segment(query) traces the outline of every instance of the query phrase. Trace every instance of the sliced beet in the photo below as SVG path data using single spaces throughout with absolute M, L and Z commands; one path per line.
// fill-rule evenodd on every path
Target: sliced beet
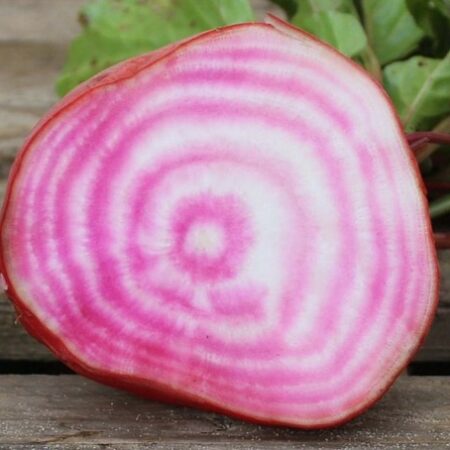
M 392 106 L 381 87 L 352 62 L 310 36 L 272 17 L 265 23 L 242 24 L 210 31 L 159 51 L 129 60 L 112 68 L 77 88 L 39 123 L 18 156 L 10 177 L 1 224 L 1 273 L 24 326 L 73 369 L 94 379 L 154 398 L 203 407 L 258 422 L 308 428 L 334 426 L 357 415 L 379 399 L 413 356 L 430 325 L 437 303 L 438 271 L 426 201 L 418 169 Z

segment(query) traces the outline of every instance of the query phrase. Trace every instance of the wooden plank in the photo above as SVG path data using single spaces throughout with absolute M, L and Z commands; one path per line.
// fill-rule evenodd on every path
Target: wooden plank
M 450 250 L 443 250 L 438 252 L 439 257 L 440 269 L 441 273 L 440 298 L 440 305 L 444 307 L 450 307 Z M 450 341 L 448 341 L 449 345 L 450 347 Z
M 0 70 L 0 175 L 1 187 L 5 186 L 5 180 L 12 162 L 24 139 L 34 125 L 56 100 L 56 95 L 54 91 L 54 86 L 57 70 L 62 66 L 65 55 L 64 49 L 44 44 L 36 44 L 12 43 L 4 44 L 0 42 L 0 60 L 8 62 L 8 70 Z M 3 199 L 3 189 L 0 193 Z
M 42 345 L 29 336 L 17 321 L 15 313 L 11 304 L 5 297 L 0 297 L 0 360 L 12 360 L 49 361 L 54 360 L 53 355 Z M 443 305 L 438 311 L 429 334 L 422 347 L 415 358 L 415 362 L 433 362 L 437 361 L 446 362 L 450 362 L 450 309 L 448 306 L 450 295 L 450 265 L 448 262 L 448 258 L 450 251 L 446 251 L 442 271 L 443 283 L 441 291 L 441 304 Z
M 450 362 L 450 308 L 439 308 L 433 322 L 430 332 L 421 348 L 413 360 L 416 362 L 434 362 L 438 361 L 443 362 Z
M 18 360 L 41 361 L 51 361 L 55 359 L 49 350 L 43 345 L 27 334 L 27 333 L 17 320 L 15 312 L 10 302 L 3 296 L 0 298 L 0 360 Z
M 57 99 L 54 90 L 54 83 L 58 72 L 63 64 L 69 41 L 80 31 L 76 20 L 77 12 L 85 0 L 0 0 L 0 60 L 9 62 L 0 70 L 0 200 L 3 196 L 6 183 L 5 179 L 17 150 L 32 127 L 42 115 Z M 52 356 L 48 350 L 26 334 L 20 325 L 15 322 L 15 315 L 11 306 L 4 298 L 0 298 L 0 359 L 53 360 Z M 441 360 L 450 362 L 450 313 L 443 308 L 439 313 L 423 349 L 418 355 L 418 360 L 423 361 Z M 440 253 L 442 273 L 441 305 L 450 307 L 450 251 Z M 253 0 L 258 19 L 262 18 L 267 8 L 279 12 L 268 0 Z
M 17 320 L 12 306 L 2 297 L 0 303 L 0 360 L 53 361 L 54 357 L 47 348 L 28 335 Z M 446 308 L 440 308 L 436 316 L 431 330 L 424 344 L 414 359 L 417 362 L 433 362 L 437 361 L 446 362 L 450 362 L 450 309 Z
M 54 88 L 56 79 L 65 59 L 69 42 L 81 31 L 77 19 L 78 11 L 86 0 L 0 0 L 0 60 L 9 62 L 0 70 L 0 199 L 3 198 L 5 180 L 13 159 L 26 136 L 38 120 L 57 100 Z M 253 0 L 256 17 L 261 20 L 267 10 L 281 14 L 279 9 L 267 0 Z
M 3 297 L 0 301 L 0 360 L 51 361 L 55 359 L 48 349 L 30 336 L 26 332 L 23 328 L 17 321 L 12 307 Z M 437 361 L 450 362 L 450 309 L 446 308 L 440 308 L 436 316 L 431 331 L 424 344 L 414 359 L 417 362 L 432 362 Z
M 334 430 L 305 432 L 298 430 L 257 426 L 230 419 L 220 415 L 202 412 L 193 409 L 166 405 L 134 397 L 125 393 L 105 387 L 77 376 L 0 376 L 0 442 L 5 445 L 34 445 L 56 444 L 112 446 L 129 444 L 136 449 L 148 444 L 155 448 L 201 448 L 226 449 L 276 448 L 280 450 L 290 448 L 404 448 L 442 448 L 450 442 L 450 384 L 446 377 L 402 377 L 379 403 L 365 414 L 345 426 Z
M 77 14 L 84 0 L 0 0 L 0 61 L 7 61 L 0 72 L 0 194 L 3 199 L 4 181 L 13 159 L 26 136 L 37 121 L 57 100 L 54 88 L 57 75 L 63 65 L 69 43 L 81 29 L 77 21 Z
M 0 0 L 0 42 L 8 41 L 41 42 L 51 42 L 56 44 L 69 42 L 79 29 L 77 18 L 78 12 L 82 5 L 86 3 L 87 0 Z
M 77 12 L 85 0 L 38 0 L 0 0 L 0 59 L 7 62 L 0 72 L 0 158 L 5 158 L 10 162 L 27 134 L 39 118 L 57 99 L 54 90 L 56 76 L 63 64 L 69 43 L 80 30 L 77 20 Z M 5 176 L 4 171 L 0 171 L 0 176 Z
M 0 71 L 0 176 L 3 183 L 16 154 L 30 130 L 39 119 L 52 105 L 56 101 L 57 97 L 54 91 L 54 86 L 58 70 L 62 67 L 65 56 L 65 48 L 45 43 L 0 42 L 0 60 L 8 61 L 7 70 Z M 0 8 L 0 18 L 2 13 Z
M 46 42 L 66 45 L 80 29 L 77 20 L 78 12 L 83 5 L 87 3 L 88 0 L 0 0 L 0 41 L 21 41 Z M 283 16 L 281 9 L 268 0 L 250 0 L 257 20 L 262 20 L 267 10 Z

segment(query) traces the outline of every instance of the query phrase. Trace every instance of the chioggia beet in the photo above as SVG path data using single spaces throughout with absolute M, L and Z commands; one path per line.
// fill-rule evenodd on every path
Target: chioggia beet
M 435 311 L 438 291 L 438 268 L 425 195 L 417 166 L 390 101 L 377 83 L 355 64 L 321 42 L 272 16 L 264 23 L 247 23 L 213 30 L 115 66 L 76 88 L 40 121 L 19 154 L 10 177 L 1 223 L 1 269 L 6 289 L 25 328 L 71 368 L 87 377 L 152 398 L 199 407 L 260 423 L 309 428 L 334 426 L 357 416 L 380 398 L 407 364 L 426 335 Z

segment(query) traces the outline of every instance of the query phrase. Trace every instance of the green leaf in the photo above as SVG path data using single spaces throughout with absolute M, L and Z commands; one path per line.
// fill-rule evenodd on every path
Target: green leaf
M 293 17 L 297 11 L 298 7 L 297 0 L 272 0 L 272 4 L 273 3 L 277 5 L 285 11 L 287 16 L 289 19 Z
M 407 130 L 422 129 L 431 126 L 446 114 L 450 113 L 450 52 L 444 59 L 427 58 L 422 56 L 415 56 L 405 61 L 392 63 L 384 69 L 384 84 L 395 104 L 402 120 Z
M 420 41 L 424 36 L 424 32 L 417 25 L 407 7 L 406 0 L 362 0 L 361 4 L 363 12 L 364 22 L 369 44 L 373 49 L 382 65 L 408 55 L 417 47 Z
M 448 18 L 450 19 L 450 0 L 429 0 L 430 7 L 432 5 L 433 5 L 444 15 Z
M 302 14 L 318 13 L 321 12 L 333 11 L 356 14 L 356 10 L 353 3 L 353 0 L 296 0 L 298 4 L 298 11 Z
M 248 0 L 91 0 L 83 9 L 80 16 L 84 29 L 80 36 L 72 42 L 67 60 L 56 86 L 58 94 L 63 95 L 77 85 L 102 70 L 127 58 L 156 49 L 170 43 L 208 29 L 230 24 L 254 20 Z
M 446 54 L 450 49 L 450 0 L 431 0 L 427 1 L 421 0 L 407 0 L 407 5 L 415 20 L 428 37 L 431 42 L 432 53 L 436 56 L 441 56 Z
M 450 194 L 448 194 L 430 203 L 429 208 L 430 216 L 434 219 L 442 216 L 449 213 L 450 211 Z
M 300 2 L 296 15 L 292 19 L 292 23 L 315 35 L 333 46 L 346 55 L 352 57 L 357 55 L 366 47 L 367 41 L 366 36 L 357 16 L 356 10 L 351 0 L 310 0 Z

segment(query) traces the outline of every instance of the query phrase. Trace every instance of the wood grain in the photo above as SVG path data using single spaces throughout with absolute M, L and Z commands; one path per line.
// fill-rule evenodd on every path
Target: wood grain
M 377 448 L 381 449 L 404 448 L 443 448 L 450 443 L 450 384 L 447 378 L 402 377 L 378 404 L 361 417 L 338 429 L 306 432 L 298 430 L 256 426 L 215 414 L 207 413 L 184 407 L 171 406 L 137 398 L 73 375 L 69 376 L 0 376 L 0 429 L 1 443 L 11 449 L 13 444 L 27 446 L 64 444 L 68 445 L 105 446 L 126 445 L 127 449 L 148 445 L 152 448 L 219 449 L 237 449 L 270 448 L 281 450 L 289 448 Z
M 11 303 L 4 296 L 0 298 L 0 360 L 11 360 L 50 361 L 54 359 L 53 355 L 42 345 L 29 336 L 27 334 L 18 321 Z M 414 359 L 417 362 L 433 362 L 438 361 L 450 363 L 450 309 L 448 306 L 450 302 L 450 251 L 440 252 L 440 256 L 442 275 L 441 298 L 441 306 L 438 310 L 429 334 L 422 347 Z
M 402 377 L 378 405 L 346 426 L 335 430 L 307 432 L 296 430 L 254 426 L 218 415 L 139 399 L 75 376 L 4 376 L 0 377 L 0 450 L 57 449 L 90 449 L 139 450 L 144 448 L 202 450 L 213 449 L 359 449 L 363 448 L 392 449 L 448 448 L 450 441 L 450 384 L 448 378 L 430 377 Z M 69 43 L 78 32 L 77 13 L 86 0 L 0 0 L 0 126 L 0 200 L 2 199 L 10 166 L 24 139 L 41 116 L 57 101 L 54 86 L 57 75 L 63 64 Z M 0 360 L 38 362 L 55 360 L 49 351 L 25 333 L 17 321 L 11 304 L 3 296 L 0 300 Z M 428 339 L 417 356 L 416 361 L 450 361 L 450 251 L 440 254 L 442 275 L 441 306 Z M 267 0 L 255 0 L 257 19 L 261 19 L 271 3 Z
M 4 63 L 0 72 L 0 201 L 3 195 L 6 184 L 6 178 L 13 160 L 24 139 L 33 126 L 57 99 L 54 89 L 56 77 L 63 64 L 69 43 L 80 29 L 76 19 L 84 0 L 0 0 L 0 60 Z M 0 298 L 0 360 L 44 360 L 49 361 L 54 358 L 46 348 L 27 335 L 17 321 L 11 305 L 5 298 Z M 417 357 L 417 361 L 450 361 L 450 309 L 446 308 L 450 306 L 450 252 L 441 252 L 442 285 L 441 290 L 441 306 L 428 339 Z M 262 18 L 267 9 L 280 11 L 267 0 L 253 0 L 258 20 Z
M 0 59 L 3 63 L 0 72 L 0 201 L 3 197 L 6 178 L 13 160 L 24 139 L 38 120 L 57 100 L 54 87 L 57 76 L 64 63 L 70 41 L 79 33 L 80 27 L 77 21 L 78 12 L 86 0 L 0 0 Z M 256 18 L 261 20 L 267 10 L 280 14 L 280 10 L 268 0 L 253 0 Z
M 15 360 L 44 361 L 50 361 L 55 359 L 48 349 L 29 335 L 21 325 L 17 319 L 15 312 L 10 302 L 3 296 L 0 298 L 0 361 Z
M 0 360 L 18 360 L 41 361 L 50 361 L 55 359 L 47 348 L 27 334 L 16 318 L 12 305 L 3 297 L 0 301 Z M 437 361 L 446 362 L 450 362 L 450 309 L 446 308 L 440 308 L 434 320 L 430 333 L 422 347 L 414 359 L 417 362 L 433 362 Z

